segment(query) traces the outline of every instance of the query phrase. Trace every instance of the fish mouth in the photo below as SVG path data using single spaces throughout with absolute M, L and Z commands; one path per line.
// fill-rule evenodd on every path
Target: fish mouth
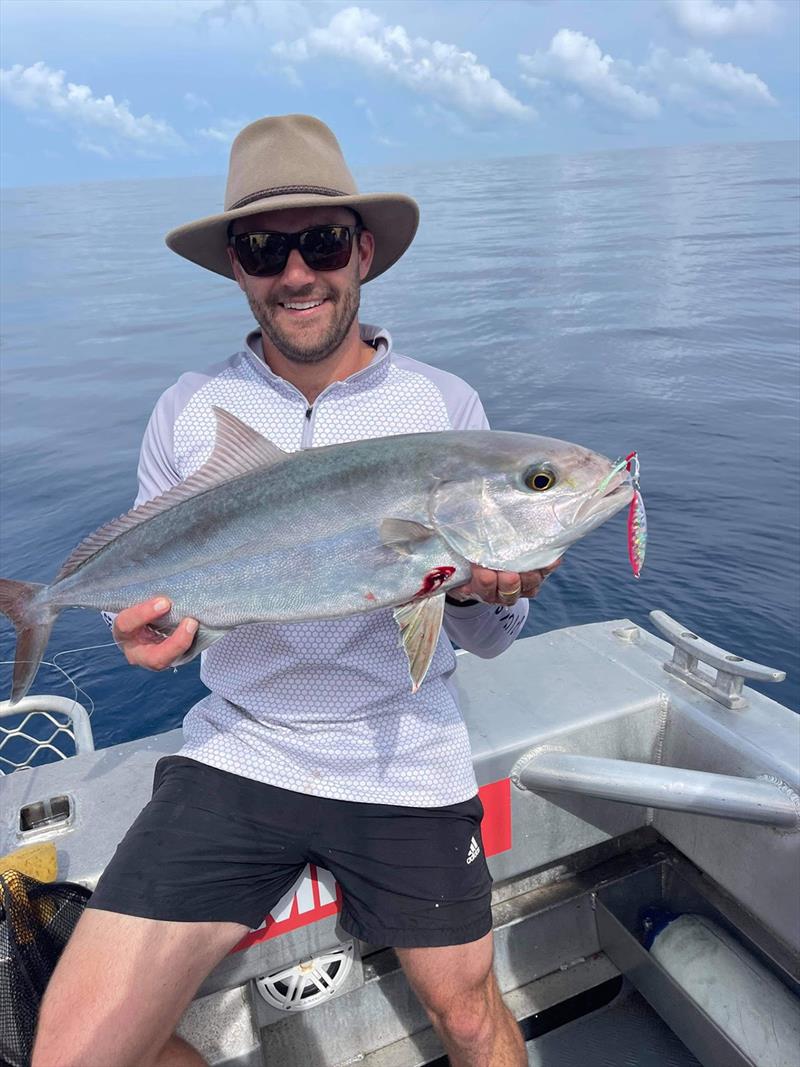
M 584 531 L 600 524 L 629 504 L 633 498 L 634 490 L 628 470 L 623 470 L 612 479 L 600 484 L 600 488 L 580 504 L 569 516 L 563 515 L 563 523 L 568 529 L 578 527 Z
M 603 521 L 630 503 L 635 492 L 628 471 L 624 471 L 605 487 L 590 497 L 579 507 L 574 520 L 580 524 L 595 520 Z
M 627 481 L 611 489 L 607 490 L 601 495 L 592 497 L 581 506 L 576 517 L 578 522 L 582 522 L 599 517 L 607 518 L 631 503 L 634 493 L 633 485 Z

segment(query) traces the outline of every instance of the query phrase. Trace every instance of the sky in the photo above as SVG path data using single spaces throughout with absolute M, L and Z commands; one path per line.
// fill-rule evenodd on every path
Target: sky
M 5 187 L 106 180 L 224 174 L 232 137 L 247 123 L 264 115 L 302 112 L 317 115 L 335 131 L 353 168 L 698 143 L 797 139 L 800 133 L 800 0 L 366 0 L 357 4 L 325 0 L 0 0 L 0 183 Z

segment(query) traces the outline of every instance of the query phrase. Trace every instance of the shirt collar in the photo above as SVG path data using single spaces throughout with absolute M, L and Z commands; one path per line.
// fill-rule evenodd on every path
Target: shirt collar
M 392 356 L 393 344 L 390 333 L 386 330 L 370 324 L 359 323 L 360 339 L 376 347 L 375 354 L 368 365 L 337 384 L 343 385 L 354 383 L 361 387 L 384 373 Z M 244 350 L 250 361 L 274 385 L 296 391 L 294 386 L 272 370 L 264 360 L 262 340 L 260 330 L 254 330 L 245 337 Z

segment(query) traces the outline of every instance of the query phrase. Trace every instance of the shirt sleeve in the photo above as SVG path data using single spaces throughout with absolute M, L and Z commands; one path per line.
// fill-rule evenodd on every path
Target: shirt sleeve
M 134 505 L 138 506 L 162 494 L 182 480 L 174 462 L 173 443 L 174 415 L 169 389 L 159 400 L 149 420 L 141 446 L 138 467 L 138 493 Z
M 493 658 L 507 649 L 518 636 L 528 616 L 529 600 L 520 598 L 514 606 L 497 605 L 480 603 L 457 606 L 445 603 L 443 625 L 448 637 L 465 650 L 482 658 Z
M 521 599 L 513 606 L 495 605 L 479 603 L 461 606 L 445 602 L 443 626 L 449 638 L 462 648 L 482 658 L 494 658 L 510 646 L 519 634 L 528 616 L 529 604 L 528 599 Z M 466 389 L 459 397 L 451 413 L 452 428 L 456 430 L 487 430 L 490 426 L 478 394 L 473 389 Z

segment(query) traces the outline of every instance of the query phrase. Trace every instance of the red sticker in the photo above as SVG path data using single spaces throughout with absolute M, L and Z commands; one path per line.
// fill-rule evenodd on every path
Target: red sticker
M 298 879 L 270 912 L 260 927 L 246 935 L 231 951 L 236 952 L 246 949 L 257 943 L 273 938 L 339 912 L 341 907 L 341 889 L 329 871 L 309 864 Z
M 479 794 L 484 807 L 484 816 L 481 826 L 481 832 L 485 853 L 487 857 L 509 850 L 512 845 L 511 816 L 511 780 L 507 778 L 480 787 Z

